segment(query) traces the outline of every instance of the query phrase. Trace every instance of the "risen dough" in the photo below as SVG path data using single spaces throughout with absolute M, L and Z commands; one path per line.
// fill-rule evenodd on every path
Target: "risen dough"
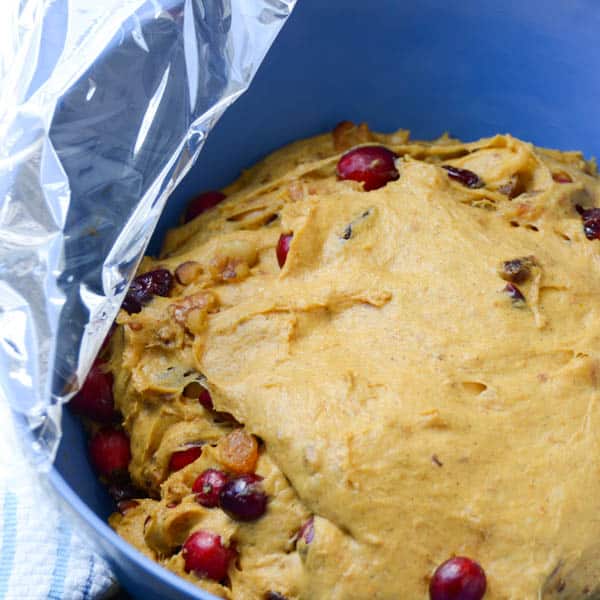
M 465 144 L 444 136 L 433 143 L 411 142 L 406 131 L 384 136 L 346 124 L 333 133 L 294 143 L 266 158 L 224 191 L 228 200 L 168 234 L 161 258 L 144 260 L 140 273 L 161 266 L 179 272 L 181 280 L 168 298 L 155 297 L 138 315 L 121 314 L 110 352 L 117 401 L 132 441 L 131 477 L 153 498 L 110 520 L 117 531 L 144 553 L 217 595 L 238 599 L 263 599 L 272 591 L 291 599 L 425 599 L 432 570 L 455 553 L 479 561 L 489 579 L 486 600 L 580 599 L 594 597 L 600 588 L 600 338 L 600 242 L 586 239 L 575 205 L 600 206 L 595 168 L 578 154 L 540 149 L 507 135 Z M 241 426 L 262 440 L 257 472 L 263 476 L 270 501 L 266 515 L 253 523 L 237 523 L 217 508 L 207 510 L 194 501 L 190 485 L 205 467 L 223 468 L 218 445 L 226 433 Z M 216 531 L 240 553 L 225 586 L 184 573 L 181 545 L 191 531 L 201 528 Z M 361 143 L 384 144 L 398 154 L 399 179 L 367 193 L 358 182 L 336 180 L 335 168 L 341 152 Z M 519 288 L 526 302 L 513 302 L 498 271 L 501 262 L 529 256 L 534 267 Z M 167 465 L 172 452 L 192 442 L 204 442 L 202 457 L 169 477 Z M 194 379 L 210 390 L 216 410 L 236 420 L 208 411 L 181 392 Z M 469 169 L 483 179 L 484 187 L 471 189 L 449 178 L 443 164 Z M 281 233 L 295 234 L 285 266 L 280 270 L 274 249 Z M 314 514 L 314 541 L 295 540 L 299 528 Z

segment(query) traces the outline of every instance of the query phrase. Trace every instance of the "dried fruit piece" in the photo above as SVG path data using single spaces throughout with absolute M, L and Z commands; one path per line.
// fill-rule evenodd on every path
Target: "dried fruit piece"
M 219 502 L 221 507 L 231 518 L 242 521 L 250 521 L 258 519 L 265 513 L 267 504 L 267 497 L 262 487 L 262 477 L 254 474 L 246 474 L 233 479 L 226 483 L 222 489 L 219 496 Z
M 297 540 L 303 539 L 306 544 L 310 544 L 314 538 L 314 518 L 312 515 L 301 527 L 297 534 Z
M 552 175 L 553 180 L 558 183 L 571 183 L 573 180 L 571 176 L 567 173 L 564 171 L 557 171 L 559 172 L 554 172 Z
M 130 314 L 139 313 L 144 305 L 146 304 L 156 295 L 165 297 L 169 295 L 173 285 L 173 276 L 169 270 L 162 268 L 141 274 L 134 278 L 126 295 L 122 305 L 123 309 Z
M 174 452 L 171 456 L 169 463 L 169 471 L 174 472 L 182 469 L 192 463 L 199 458 L 202 453 L 202 447 L 198 444 L 182 450 Z
M 521 291 L 516 285 L 512 283 L 508 283 L 502 290 L 509 296 L 513 303 L 517 304 L 518 303 L 525 303 L 525 298 Z
M 113 376 L 111 372 L 106 371 L 106 363 L 98 358 L 94 363 L 85 381 L 80 390 L 71 400 L 69 404 L 72 411 L 96 421 L 104 423 L 109 423 L 113 421 L 115 417 L 114 401 L 112 388 L 113 384 Z
M 281 593 L 272 591 L 268 591 L 265 596 L 265 600 L 287 600 L 286 596 L 282 595 Z
M 109 478 L 115 478 L 127 471 L 131 457 L 129 440 L 127 436 L 123 431 L 110 428 L 103 428 L 96 433 L 90 440 L 89 449 L 90 457 L 93 465 L 100 475 Z
M 576 209 L 583 219 L 583 228 L 587 239 L 592 240 L 600 239 L 600 208 L 595 208 L 585 209 L 579 205 L 576 205 Z
M 122 481 L 113 483 L 109 486 L 108 491 L 116 504 L 122 501 L 143 497 L 143 492 L 129 481 Z
M 505 261 L 498 267 L 498 274 L 505 280 L 514 283 L 522 283 L 530 277 L 532 267 L 536 265 L 536 259 L 532 256 L 528 256 L 526 257 L 521 257 Z
M 449 165 L 444 165 L 441 167 L 448 172 L 448 177 L 456 181 L 469 188 L 474 189 L 480 188 L 484 186 L 484 182 L 480 179 L 478 175 L 467 169 L 460 168 Z
M 212 579 L 216 581 L 220 581 L 226 577 L 230 561 L 235 557 L 235 553 L 232 549 L 224 547 L 220 536 L 212 532 L 205 530 L 200 530 L 193 533 L 188 537 L 183 546 L 182 554 L 185 564 L 185 571 L 194 573 L 199 577 Z
M 217 205 L 226 198 L 226 195 L 218 191 L 208 191 L 201 194 L 195 198 L 189 203 L 185 213 L 184 222 L 187 223 L 203 213 Z
M 340 158 L 337 165 L 337 174 L 339 179 L 363 182 L 363 190 L 369 191 L 383 187 L 389 182 L 400 178 L 395 163 L 397 156 L 394 152 L 382 146 L 363 146 L 349 151 Z
M 431 600 L 481 600 L 485 593 L 487 584 L 485 573 L 479 564 L 467 557 L 452 557 L 437 568 L 430 582 L 429 593 Z
M 219 495 L 222 489 L 227 482 L 229 478 L 224 472 L 214 469 L 207 469 L 197 477 L 192 487 L 192 491 L 196 494 L 196 501 L 203 506 L 210 508 L 218 506 L 219 502 Z
M 293 236 L 293 232 L 288 234 L 281 234 L 277 244 L 276 251 L 277 258 L 280 268 L 283 268 L 287 258 Z
M 246 433 L 243 429 L 236 429 L 223 438 L 219 444 L 219 457 L 222 464 L 229 470 L 235 473 L 251 473 L 255 470 L 258 458 L 258 445 L 255 437 Z

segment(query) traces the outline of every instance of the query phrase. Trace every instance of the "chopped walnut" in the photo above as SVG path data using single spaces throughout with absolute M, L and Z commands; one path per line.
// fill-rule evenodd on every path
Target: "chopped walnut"
M 229 240 L 222 243 L 217 250 L 215 255 L 209 264 L 210 273 L 214 280 L 228 282 L 240 281 L 249 275 L 251 267 L 255 265 L 258 259 L 257 251 L 254 245 L 246 240 Z
M 353 122 L 345 120 L 337 124 L 332 133 L 335 151 L 341 152 L 356 145 L 372 141 L 374 138 L 366 123 L 362 123 L 357 126 Z
M 507 196 L 510 199 L 512 199 L 524 192 L 525 188 L 521 179 L 518 174 L 515 174 L 505 183 L 500 186 L 497 191 L 502 194 Z
M 287 189 L 290 199 L 294 202 L 303 200 L 305 198 L 306 194 L 305 184 L 301 181 L 292 181 L 287 187 Z
M 199 262 L 193 261 L 186 261 L 178 266 L 175 271 L 175 276 L 178 282 L 183 285 L 188 285 L 194 281 L 199 277 L 202 272 L 202 267 Z
M 169 314 L 178 324 L 187 327 L 191 332 L 196 334 L 201 332 L 205 326 L 208 311 L 216 307 L 216 300 L 214 295 L 208 292 L 199 292 L 185 297 L 169 305 Z

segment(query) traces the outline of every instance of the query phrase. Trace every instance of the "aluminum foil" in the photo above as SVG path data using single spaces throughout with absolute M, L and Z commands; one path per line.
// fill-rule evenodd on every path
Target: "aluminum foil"
M 210 130 L 230 104 L 245 91 L 270 46 L 292 10 L 296 0 L 22 0 L 4 5 L 0 50 L 0 401 L 9 403 L 16 425 L 27 430 L 31 454 L 39 468 L 51 466 L 61 435 L 61 408 L 81 385 L 113 321 L 170 193 L 195 161 Z

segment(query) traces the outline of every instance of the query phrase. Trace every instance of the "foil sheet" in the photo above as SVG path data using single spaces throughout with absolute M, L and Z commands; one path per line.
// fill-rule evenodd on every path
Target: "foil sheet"
M 40 470 L 51 466 L 61 435 L 61 409 L 81 385 L 113 321 L 170 193 L 195 161 L 209 132 L 229 105 L 246 90 L 268 50 L 292 10 L 296 0 L 20 0 L 3 7 L 3 32 L 0 44 L 0 401 L 8 403 L 19 430 L 27 432 L 28 450 Z

